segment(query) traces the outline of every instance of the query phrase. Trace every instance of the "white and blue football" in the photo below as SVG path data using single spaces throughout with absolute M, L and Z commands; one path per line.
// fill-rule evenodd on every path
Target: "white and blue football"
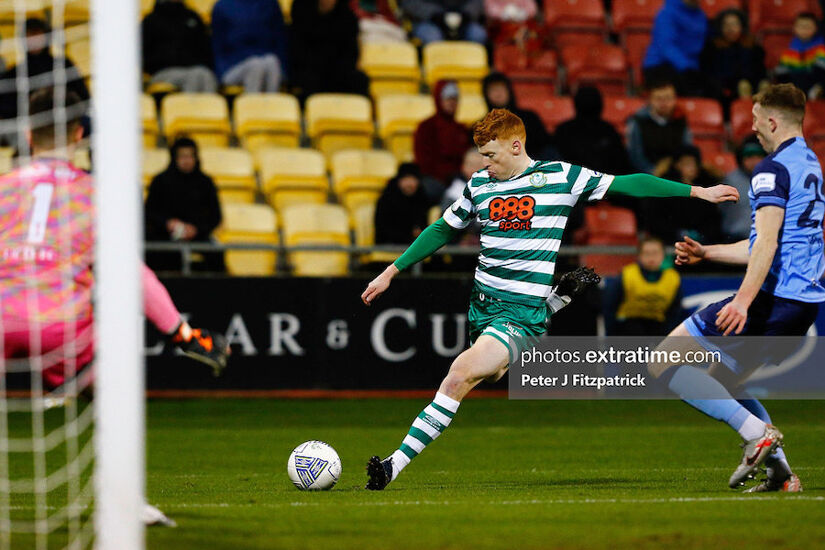
M 289 456 L 287 471 L 290 479 L 299 490 L 329 490 L 336 484 L 340 476 L 342 468 L 341 460 L 333 447 L 322 441 L 312 440 L 303 443 L 296 447 Z

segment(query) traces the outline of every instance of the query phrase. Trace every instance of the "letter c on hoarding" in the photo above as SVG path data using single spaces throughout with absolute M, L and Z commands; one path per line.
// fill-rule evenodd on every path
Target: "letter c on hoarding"
M 401 362 L 410 359 L 416 352 L 416 348 L 412 345 L 405 350 L 398 352 L 394 352 L 388 348 L 385 339 L 385 327 L 389 320 L 395 317 L 398 317 L 404 320 L 410 328 L 415 329 L 416 325 L 415 313 L 413 310 L 397 308 L 391 308 L 379 314 L 374 321 L 371 330 L 371 344 L 378 355 L 383 359 L 394 362 Z

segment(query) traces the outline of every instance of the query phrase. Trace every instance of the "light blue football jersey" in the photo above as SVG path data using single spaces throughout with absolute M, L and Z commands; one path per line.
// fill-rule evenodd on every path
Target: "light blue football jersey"
M 761 290 L 783 298 L 812 303 L 825 301 L 825 289 L 820 282 L 825 266 L 825 254 L 823 240 L 823 218 L 825 214 L 825 193 L 821 166 L 816 156 L 801 136 L 783 142 L 775 152 L 763 159 L 754 170 L 748 195 L 751 203 L 751 214 L 750 249 L 756 238 L 755 213 L 761 206 L 772 205 L 779 206 L 785 209 L 785 219 L 779 235 L 779 244 L 773 263 Z

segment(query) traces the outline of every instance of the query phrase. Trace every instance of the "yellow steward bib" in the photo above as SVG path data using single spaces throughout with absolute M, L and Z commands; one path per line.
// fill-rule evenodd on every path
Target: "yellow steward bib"
M 622 271 L 622 279 L 624 298 L 617 311 L 617 319 L 621 320 L 642 318 L 663 322 L 666 317 L 666 312 L 670 306 L 680 286 L 680 277 L 674 268 L 665 269 L 658 281 L 650 282 L 645 279 L 638 264 L 634 263 L 624 267 Z

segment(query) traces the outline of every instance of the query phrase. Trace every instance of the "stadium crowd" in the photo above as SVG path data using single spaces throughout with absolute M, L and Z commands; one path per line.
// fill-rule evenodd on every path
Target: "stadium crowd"
M 813 149 L 825 146 L 824 120 L 825 44 L 820 29 L 820 6 L 810 0 L 788 0 L 778 9 L 767 0 L 578 0 L 572 3 L 558 0 L 223 0 L 189 3 L 185 0 L 146 0 L 142 20 L 144 91 L 144 182 L 146 186 L 146 238 L 151 241 L 305 243 L 307 233 L 314 244 L 407 244 L 459 195 L 468 176 L 485 165 L 470 139 L 470 128 L 489 108 L 506 107 L 525 121 L 531 158 L 558 159 L 614 175 L 643 172 L 705 188 L 723 180 L 745 193 L 752 167 L 766 154 L 750 134 L 750 96 L 769 81 L 792 81 L 813 99 L 806 124 Z M 746 236 L 750 224 L 748 204 L 711 205 L 679 199 L 621 200 L 578 209 L 570 218 L 569 244 L 671 244 L 679 235 L 730 242 Z M 87 99 L 90 74 L 87 51 L 67 39 L 66 55 L 56 49 L 46 14 L 26 21 L 26 64 L 8 58 L 0 99 L 0 117 L 11 123 L 17 115 L 16 73 L 26 66 L 32 90 L 49 85 L 60 59 L 73 91 Z M 225 265 L 220 253 L 198 254 L 200 269 L 236 274 L 270 274 L 280 269 L 277 256 L 263 252 L 228 252 Z M 589 256 L 604 274 L 618 274 L 633 257 Z M 324 263 L 327 273 L 299 267 L 291 256 L 286 262 L 296 274 L 343 274 L 350 271 L 349 261 Z M 160 270 L 180 270 L 180 263 L 168 254 L 153 253 L 148 261 Z M 2 138 L 11 149 L 21 147 L 16 125 L 3 125 Z M 291 220 L 307 218 L 316 225 L 294 228 Z M 456 244 L 478 244 L 472 230 Z M 308 216 L 287 215 L 300 206 Z M 433 262 L 432 269 L 449 267 L 448 262 Z M 369 254 L 359 261 L 387 259 Z

